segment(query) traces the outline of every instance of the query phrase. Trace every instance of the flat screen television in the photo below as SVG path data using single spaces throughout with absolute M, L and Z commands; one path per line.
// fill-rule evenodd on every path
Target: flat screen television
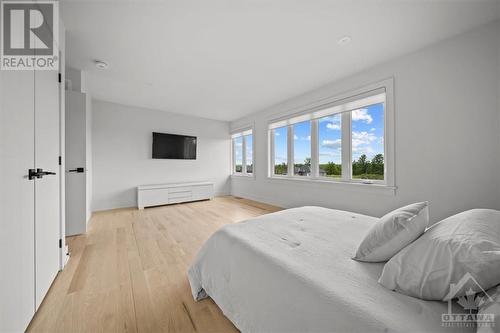
M 196 154 L 197 138 L 193 136 L 188 136 L 153 132 L 153 136 L 152 159 L 196 159 Z

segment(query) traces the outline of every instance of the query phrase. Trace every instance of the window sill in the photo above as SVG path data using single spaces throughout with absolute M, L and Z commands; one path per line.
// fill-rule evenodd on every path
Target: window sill
M 256 180 L 255 179 L 255 175 L 253 174 L 231 174 L 231 178 L 242 179 Z
M 292 182 L 299 183 L 311 186 L 330 186 L 342 189 L 366 192 L 387 194 L 388 195 L 395 195 L 397 187 L 381 183 L 364 183 L 360 181 L 353 181 L 331 180 L 321 178 L 301 177 L 273 176 L 268 176 L 267 179 L 271 182 L 283 182 L 281 183 Z

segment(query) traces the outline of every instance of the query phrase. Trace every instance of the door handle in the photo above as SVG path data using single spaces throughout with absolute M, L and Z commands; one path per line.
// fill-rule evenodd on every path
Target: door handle
M 82 173 L 84 172 L 84 168 L 83 167 L 79 167 L 75 169 L 71 169 L 67 171 L 69 172 L 74 173 Z
M 38 168 L 36 169 L 29 169 L 28 172 L 28 179 L 30 180 L 34 180 L 32 179 L 37 178 L 39 179 L 46 175 L 56 175 L 56 173 L 55 172 L 45 171 L 42 169 Z

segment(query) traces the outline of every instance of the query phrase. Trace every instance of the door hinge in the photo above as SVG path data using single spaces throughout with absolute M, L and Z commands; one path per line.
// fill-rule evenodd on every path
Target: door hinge
M 58 73 L 58 82 L 61 83 L 62 81 L 62 74 L 60 73 Z
M 58 164 L 61 165 L 62 165 L 62 158 L 60 155 L 58 158 Z
M 62 248 L 62 239 L 59 239 L 59 248 Z

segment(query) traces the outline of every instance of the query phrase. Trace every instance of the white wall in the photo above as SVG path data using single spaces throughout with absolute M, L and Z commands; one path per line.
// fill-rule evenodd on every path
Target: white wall
M 498 160 L 499 180 L 499 185 L 498 183 L 499 190 L 498 190 L 500 194 L 500 24 L 498 24 L 497 29 L 497 98 L 498 118 L 499 126 L 498 137 L 499 143 L 498 148 Z M 500 1 L 498 4 L 498 11 L 500 14 Z M 499 194 L 498 203 L 499 208 L 500 206 L 500 196 Z
M 93 157 L 92 140 L 92 101 L 90 96 L 87 92 L 85 95 L 86 100 L 85 107 L 86 108 L 85 113 L 85 154 L 86 183 L 86 217 L 87 225 L 90 220 L 92 212 L 93 183 L 93 165 L 92 161 Z
M 74 68 L 70 67 L 66 67 L 66 81 L 64 81 L 66 85 L 67 90 L 77 91 L 83 93 L 88 93 L 87 80 L 87 72 Z
M 93 179 L 93 211 L 116 208 L 136 206 L 136 186 L 143 184 L 194 181 L 204 180 L 214 182 L 216 195 L 224 195 L 229 193 L 230 156 L 229 123 L 216 121 L 159 111 L 121 105 L 99 101 L 93 101 L 92 109 Z M 162 132 L 198 136 L 197 160 L 174 160 L 152 159 L 152 132 Z
M 85 199 L 86 221 L 87 225 L 90 220 L 92 212 L 92 173 L 93 171 L 92 162 L 92 100 L 90 94 L 88 93 L 86 77 L 87 77 L 87 72 L 70 67 L 66 67 L 65 86 L 66 90 L 80 93 L 83 100 L 81 106 L 85 108 L 85 110 L 81 109 L 86 114 L 81 118 L 85 120 L 85 124 L 81 124 L 85 130 L 83 134 L 85 137 L 85 151 L 84 155 L 85 161 L 86 182 L 85 187 Z M 75 229 L 74 224 L 72 227 L 73 231 L 81 232 L 80 228 Z M 71 100 L 74 102 L 82 100 L 79 98 Z M 79 105 L 71 105 L 79 109 Z
M 476 207 L 499 208 L 499 171 L 497 162 L 499 125 L 497 104 L 498 84 L 496 71 L 498 22 L 491 24 L 417 52 L 378 66 L 369 70 L 292 99 L 232 123 L 231 129 L 248 124 L 255 124 L 256 166 L 256 180 L 232 177 L 231 194 L 288 207 L 304 205 L 318 205 L 379 216 L 401 205 L 420 200 L 429 200 L 431 204 L 431 219 L 436 220 L 465 209 Z M 323 98 L 336 95 L 388 77 L 395 77 L 395 137 L 396 195 L 382 194 L 378 192 L 364 191 L 327 184 L 312 184 L 268 179 L 267 123 L 269 119 L 292 109 Z

